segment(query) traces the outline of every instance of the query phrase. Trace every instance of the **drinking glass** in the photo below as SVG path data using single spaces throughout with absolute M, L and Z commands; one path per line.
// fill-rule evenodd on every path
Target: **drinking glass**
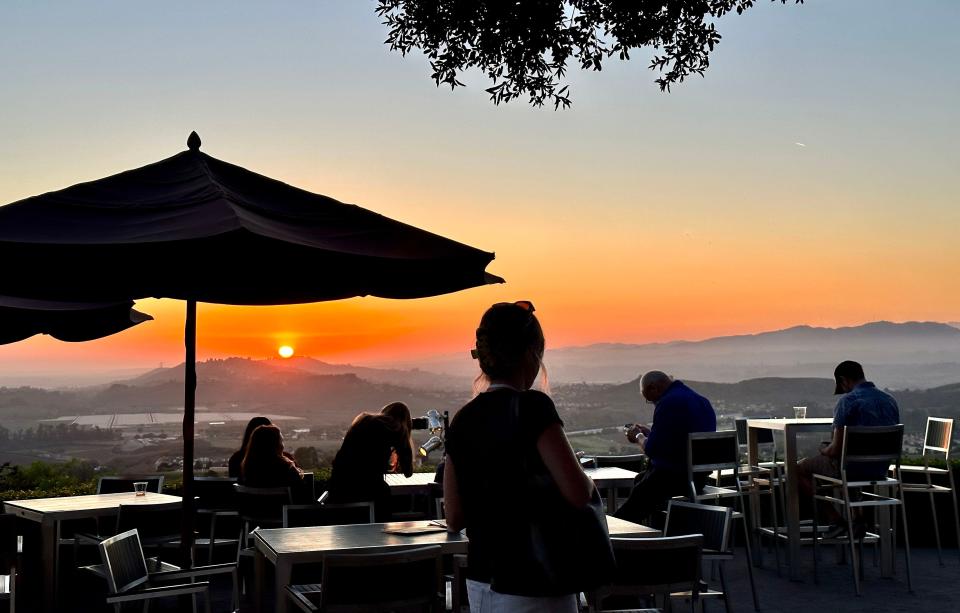
M 147 482 L 143 481 L 134 482 L 135 496 L 145 496 L 147 486 Z
M 794 414 L 796 419 L 805 419 L 806 415 L 807 407 L 805 406 L 796 406 L 792 408 L 794 409 Z

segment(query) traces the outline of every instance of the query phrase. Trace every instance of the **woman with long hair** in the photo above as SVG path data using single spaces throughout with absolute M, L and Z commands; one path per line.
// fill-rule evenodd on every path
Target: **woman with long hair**
M 512 467 L 530 465 L 549 474 L 558 489 L 560 502 L 575 508 L 587 508 L 595 488 L 582 469 L 562 430 L 563 424 L 549 395 L 531 389 L 542 369 L 545 339 L 531 302 L 498 303 L 486 310 L 476 331 L 476 347 L 473 353 L 483 371 L 475 384 L 481 391 L 456 414 L 447 433 L 444 479 L 444 499 L 448 530 L 457 531 L 466 528 L 469 539 L 467 588 L 472 613 L 547 611 L 575 613 L 578 609 L 577 595 L 550 584 L 544 572 L 522 547 L 530 540 L 531 527 L 544 519 L 521 502 L 529 499 L 528 483 Z M 503 469 L 493 469 L 497 457 L 505 459 Z
M 299 488 L 303 482 L 303 472 L 288 455 L 284 453 L 283 438 L 279 428 L 274 425 L 262 425 L 254 429 L 249 440 L 244 458 L 241 465 L 240 483 L 253 487 L 284 487 Z
M 334 460 L 329 487 L 329 501 L 333 503 L 362 502 L 374 502 L 376 521 L 389 521 L 392 512 L 390 490 L 383 477 L 386 472 L 400 472 L 409 477 L 413 471 L 412 419 L 409 409 L 403 402 L 393 402 L 382 408 L 379 414 L 362 413 L 354 419 Z
M 258 416 L 250 419 L 244 432 L 240 448 L 231 455 L 228 464 L 228 476 L 234 478 L 239 478 L 241 474 L 241 465 L 246 452 L 247 445 L 254 430 L 258 427 L 264 425 L 271 425 L 270 419 L 264 416 Z

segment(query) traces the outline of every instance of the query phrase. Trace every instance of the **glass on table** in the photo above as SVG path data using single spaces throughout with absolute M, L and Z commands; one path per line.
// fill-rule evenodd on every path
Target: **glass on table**
M 807 406 L 793 406 L 795 419 L 806 419 Z
M 148 483 L 145 481 L 138 481 L 133 483 L 136 496 L 145 496 Z

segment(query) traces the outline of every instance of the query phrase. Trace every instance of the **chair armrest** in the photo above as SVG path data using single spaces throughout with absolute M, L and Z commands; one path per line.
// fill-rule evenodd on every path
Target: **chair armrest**
M 317 500 L 317 503 L 321 504 L 321 505 L 325 503 L 329 496 L 329 491 L 324 491 L 319 497 Z
M 97 545 L 108 537 L 99 536 L 95 534 L 78 532 L 78 533 L 73 534 L 77 544 L 84 544 Z
M 200 583 L 153 587 L 126 593 L 107 596 L 106 601 L 108 604 L 112 604 L 135 601 L 140 601 L 173 596 L 207 593 L 209 589 L 209 582 L 200 582 Z
M 174 570 L 150 573 L 149 578 L 151 582 L 156 581 L 166 581 L 186 579 L 224 574 L 230 574 L 236 572 L 237 568 L 236 563 L 223 563 L 221 564 L 201 566 L 190 569 Z

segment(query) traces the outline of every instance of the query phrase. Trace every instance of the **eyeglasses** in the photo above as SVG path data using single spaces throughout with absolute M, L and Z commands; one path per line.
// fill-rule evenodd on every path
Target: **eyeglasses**
M 519 300 L 521 301 L 496 303 L 490 308 L 508 306 L 515 306 L 520 308 L 527 312 L 531 318 L 533 313 L 535 312 L 535 308 L 532 302 L 527 300 Z M 479 355 L 477 349 L 471 349 L 470 352 L 472 359 L 479 359 Z

